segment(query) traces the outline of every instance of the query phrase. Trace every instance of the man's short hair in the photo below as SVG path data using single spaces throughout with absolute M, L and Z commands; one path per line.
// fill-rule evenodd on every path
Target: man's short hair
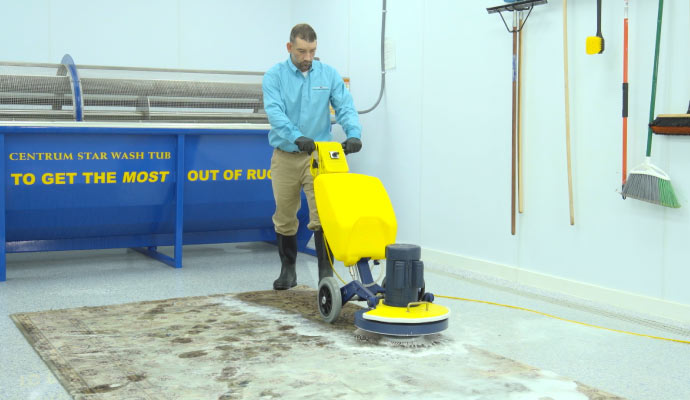
M 313 42 L 318 39 L 314 30 L 310 25 L 304 23 L 300 24 L 294 26 L 291 31 L 290 36 L 290 42 L 295 44 L 296 39 L 299 38 L 308 42 Z

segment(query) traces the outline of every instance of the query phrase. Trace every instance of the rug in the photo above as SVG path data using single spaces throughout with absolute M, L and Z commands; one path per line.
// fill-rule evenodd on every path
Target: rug
M 369 340 L 354 333 L 353 314 L 359 307 L 353 304 L 345 305 L 336 323 L 327 324 L 322 321 L 316 306 L 316 291 L 305 286 L 286 291 L 265 291 L 160 300 L 101 307 L 90 307 L 15 314 L 11 316 L 15 323 L 73 398 L 81 400 L 132 399 L 291 399 L 295 398 L 342 399 L 364 398 L 385 399 L 461 399 L 600 400 L 621 398 L 546 371 L 540 370 L 464 343 L 460 339 L 444 334 L 434 336 L 433 346 L 409 347 Z

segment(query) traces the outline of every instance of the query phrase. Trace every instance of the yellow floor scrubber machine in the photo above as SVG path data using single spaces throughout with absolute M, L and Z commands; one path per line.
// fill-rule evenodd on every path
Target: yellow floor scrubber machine
M 325 237 L 334 258 L 353 270 L 353 281 L 341 287 L 334 277 L 324 277 L 318 284 L 318 308 L 325 321 L 330 323 L 337 319 L 344 304 L 353 299 L 366 301 L 368 307 L 355 312 L 355 326 L 365 331 L 392 336 L 419 336 L 433 334 L 443 331 L 448 327 L 449 309 L 433 303 L 434 295 L 425 291 L 424 269 L 419 245 L 395 244 L 397 223 L 391 202 L 379 178 L 350 172 L 341 144 L 336 142 L 317 142 L 316 150 L 312 154 L 311 172 L 314 176 L 314 187 L 317 207 Z M 386 258 L 386 274 L 381 286 L 374 281 L 369 263 L 377 263 Z

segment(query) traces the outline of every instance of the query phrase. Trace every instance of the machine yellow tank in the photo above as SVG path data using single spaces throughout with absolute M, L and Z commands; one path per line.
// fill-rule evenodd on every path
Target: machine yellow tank
M 351 173 L 320 174 L 314 179 L 314 184 L 317 206 L 323 230 L 328 233 L 327 237 L 335 258 L 342 261 L 346 266 L 355 265 L 361 258 L 385 259 L 385 246 L 395 243 L 397 228 L 397 223 L 394 211 L 386 191 L 379 179 L 371 176 Z

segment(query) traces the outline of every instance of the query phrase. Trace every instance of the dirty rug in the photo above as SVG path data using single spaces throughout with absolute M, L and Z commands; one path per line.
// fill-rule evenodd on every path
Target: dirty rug
M 332 399 L 372 398 L 377 399 L 517 399 L 599 400 L 620 398 L 546 371 L 540 370 L 470 345 L 448 334 L 433 335 L 421 345 L 377 340 L 356 330 L 352 320 L 358 305 L 346 304 L 334 325 L 322 322 L 316 306 L 316 292 L 306 286 L 287 291 L 263 291 L 150 301 L 101 307 L 92 307 L 14 314 L 12 319 L 72 397 L 79 400 L 134 399 Z

